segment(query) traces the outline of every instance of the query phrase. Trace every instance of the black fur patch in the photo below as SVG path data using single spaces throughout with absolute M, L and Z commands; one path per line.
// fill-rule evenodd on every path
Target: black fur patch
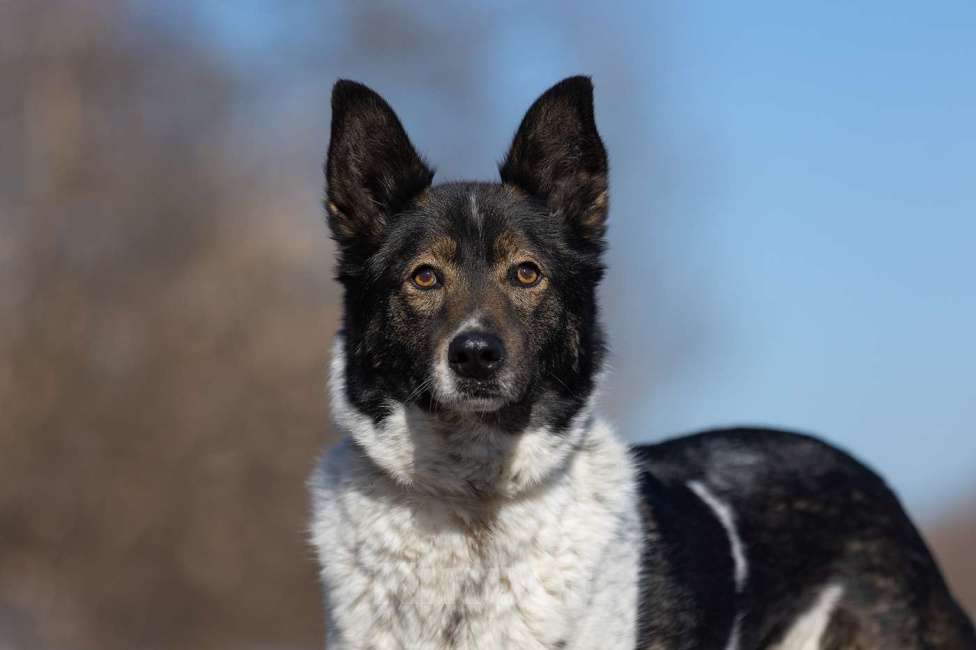
M 331 137 L 325 169 L 327 184 L 327 209 L 329 226 L 345 257 L 339 269 L 343 271 L 352 271 L 351 265 L 361 264 L 382 238 L 387 220 L 430 185 L 434 174 L 415 151 L 395 113 L 381 97 L 363 84 L 341 79 L 333 88 Z
M 608 209 L 607 158 L 604 146 L 596 128 L 593 109 L 592 84 L 587 77 L 578 76 L 566 79 L 543 94 L 530 108 L 519 127 L 507 157 L 500 169 L 502 181 L 511 184 L 544 201 L 550 210 L 564 219 L 575 242 L 582 247 L 599 246 L 602 241 Z

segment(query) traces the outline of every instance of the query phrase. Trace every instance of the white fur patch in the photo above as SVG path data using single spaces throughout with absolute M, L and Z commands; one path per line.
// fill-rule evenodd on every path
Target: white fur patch
M 565 431 L 557 434 L 545 427 L 529 428 L 516 435 L 500 432 L 463 416 L 431 417 L 415 406 L 392 402 L 388 406 L 391 413 L 379 424 L 352 406 L 346 399 L 344 342 L 337 336 L 333 351 L 330 376 L 330 392 L 333 416 L 340 428 L 348 433 L 372 461 L 403 485 L 431 495 L 483 498 L 488 495 L 511 497 L 537 486 L 564 467 L 571 452 L 588 434 L 596 391 L 589 402 L 575 416 Z
M 724 650 L 739 650 L 739 642 L 742 614 L 737 614 L 734 619 L 733 623 L 733 627 Z
M 837 604 L 843 593 L 843 586 L 834 584 L 827 586 L 819 595 L 814 605 L 797 619 L 788 631 L 781 642 L 771 650 L 820 650 L 821 639 L 830 621 L 831 616 Z
M 704 484 L 698 481 L 687 482 L 688 487 L 714 512 L 719 521 L 725 529 L 729 540 L 734 564 L 734 579 L 737 592 L 741 592 L 748 575 L 748 565 L 742 540 L 735 525 L 733 513 L 730 507 L 713 494 Z
M 563 643 L 566 649 L 635 647 L 639 568 L 642 528 L 636 504 L 635 475 L 627 448 L 605 424 L 593 420 L 587 407 L 564 433 L 532 428 L 516 435 L 474 427 L 468 421 L 459 429 L 402 404 L 390 404 L 391 414 L 378 424 L 349 404 L 345 396 L 343 342 L 338 340 L 332 365 L 332 394 L 334 418 L 349 435 L 324 457 L 310 480 L 314 511 L 311 534 L 319 558 L 325 591 L 329 648 L 547 648 Z
M 741 593 L 748 575 L 748 565 L 744 550 L 744 546 L 736 526 L 731 508 L 716 496 L 700 481 L 691 481 L 686 484 L 714 513 L 726 531 L 729 541 L 733 560 L 734 580 L 737 593 Z M 741 614 L 737 613 L 734 620 L 732 630 L 728 641 L 725 650 L 738 650 L 741 620 Z
M 478 227 L 480 232 L 482 225 L 482 220 L 481 215 L 478 209 L 477 204 L 476 196 L 473 191 L 469 196 L 469 202 L 471 214 L 472 219 Z

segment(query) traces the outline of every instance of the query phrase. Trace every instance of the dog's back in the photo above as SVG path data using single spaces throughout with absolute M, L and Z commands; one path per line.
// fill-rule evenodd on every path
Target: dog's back
M 855 459 L 813 437 L 764 429 L 728 429 L 689 436 L 635 449 L 648 530 L 661 543 L 645 549 L 642 634 L 645 648 L 668 637 L 669 647 L 724 648 L 735 637 L 735 647 L 780 649 L 915 648 L 976 649 L 973 627 L 952 598 L 938 568 L 914 526 L 882 479 Z M 662 563 L 681 572 L 670 598 L 663 598 L 654 576 Z M 674 619 L 683 618 L 687 624 L 675 627 Z M 688 593 L 682 598 L 673 597 L 681 588 Z

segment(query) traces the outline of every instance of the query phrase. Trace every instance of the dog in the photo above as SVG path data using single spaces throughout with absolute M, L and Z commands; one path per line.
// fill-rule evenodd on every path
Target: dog
M 327 220 L 338 249 L 337 278 L 344 290 L 342 328 L 335 339 L 330 379 L 332 410 L 345 438 L 322 458 L 310 480 L 313 514 L 310 531 L 324 584 L 328 648 L 560 649 L 633 648 L 662 650 L 975 649 L 976 636 L 917 531 L 884 480 L 849 455 L 810 436 L 771 430 L 729 428 L 630 449 L 593 410 L 607 353 L 597 305 L 608 207 L 608 159 L 594 120 L 592 83 L 585 77 L 571 77 L 550 88 L 528 110 L 500 167 L 500 183 L 455 182 L 433 185 L 434 170 L 416 152 L 395 112 L 376 92 L 343 79 L 333 89 L 331 138 L 325 167 Z

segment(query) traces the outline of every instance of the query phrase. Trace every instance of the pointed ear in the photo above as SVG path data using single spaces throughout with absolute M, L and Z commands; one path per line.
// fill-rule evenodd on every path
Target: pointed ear
M 544 93 L 528 110 L 516 134 L 506 159 L 500 168 L 502 181 L 544 201 L 553 214 L 562 218 L 579 244 L 600 244 L 604 235 L 607 212 L 608 166 L 606 153 L 594 120 L 592 83 L 588 77 L 577 76 L 563 80 Z
M 331 138 L 325 167 L 328 221 L 334 237 L 342 245 L 375 245 L 381 238 L 388 219 L 429 186 L 434 173 L 416 152 L 396 115 L 382 97 L 364 85 L 349 80 L 339 80 L 333 88 Z

